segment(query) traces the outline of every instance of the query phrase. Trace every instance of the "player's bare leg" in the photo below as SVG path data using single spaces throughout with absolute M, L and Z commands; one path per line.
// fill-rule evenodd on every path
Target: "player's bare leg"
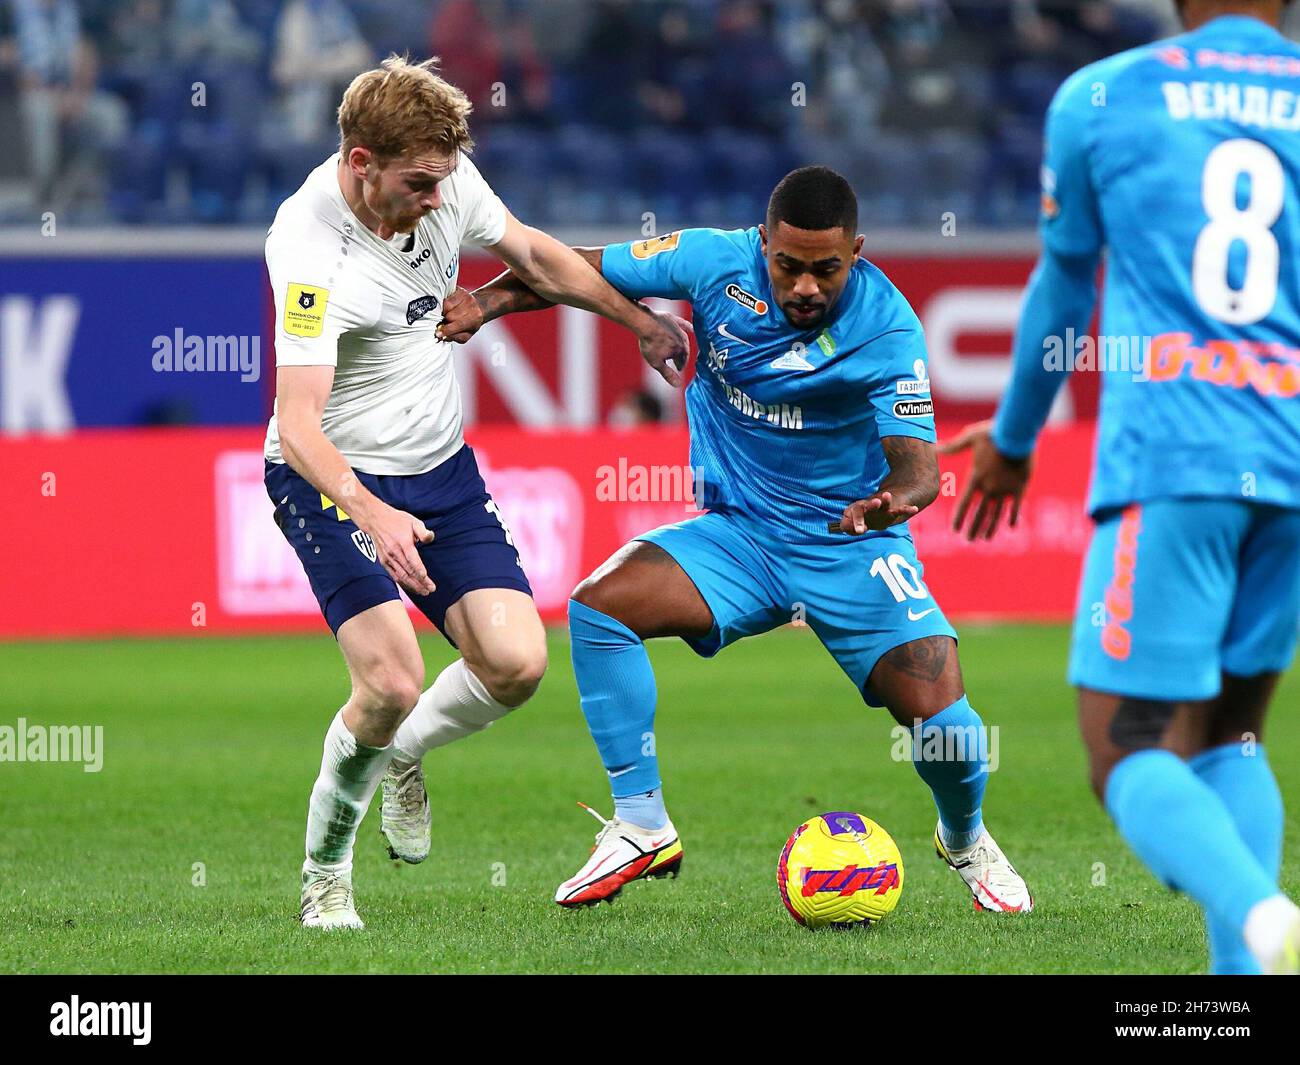
M 416 864 L 428 856 L 432 819 L 421 764 L 426 752 L 482 730 L 532 697 L 548 665 L 544 629 L 531 596 L 513 589 L 476 589 L 467 593 L 448 609 L 444 623 L 448 634 L 460 650 L 462 656 L 445 668 L 419 699 L 396 732 L 393 760 L 384 776 L 380 826 L 392 857 Z
M 1282 823 L 1280 798 L 1261 746 L 1265 711 L 1278 677 L 1271 673 L 1248 678 L 1224 675 L 1222 691 L 1215 699 L 1183 702 L 1132 698 L 1084 688 L 1079 689 L 1079 726 L 1089 754 L 1091 786 L 1132 848 L 1164 883 L 1188 893 L 1205 911 L 1214 971 L 1300 972 L 1300 910 L 1277 889 Z M 1223 874 L 1240 878 L 1241 884 L 1230 889 L 1221 882 Z
M 573 594 L 573 600 L 616 619 L 643 639 L 662 637 L 702 637 L 709 633 L 714 623 L 713 615 L 694 583 L 668 552 L 650 542 L 634 541 L 623 547 L 578 585 Z
M 393 753 L 392 739 L 401 721 L 416 702 L 423 683 L 424 669 L 413 627 L 400 601 L 389 601 L 370 608 L 343 622 L 336 634 L 352 679 L 352 693 L 327 730 L 321 767 L 309 804 L 300 916 L 303 926 L 327 928 L 363 928 L 355 909 L 352 890 L 352 854 L 357 830 Z
M 615 817 L 608 821 L 586 807 L 603 824 L 587 863 L 557 890 L 556 902 L 566 906 L 590 904 L 614 898 L 631 879 L 675 876 L 681 867 L 682 845 L 663 805 L 652 731 L 656 688 L 643 641 L 656 636 L 703 637 L 713 629 L 713 615 L 696 587 L 672 556 L 656 545 L 636 540 L 621 549 L 576 588 L 569 606 L 574 664 L 586 717 L 610 778 L 615 800 Z M 640 723 L 628 731 L 629 718 Z
M 1034 901 L 1025 883 L 983 825 L 981 804 L 988 773 L 988 742 L 983 724 L 966 699 L 955 639 L 935 634 L 900 645 L 883 654 L 868 678 L 868 690 L 888 708 L 894 719 L 913 733 L 913 759 L 918 773 L 931 789 L 940 815 L 934 838 L 936 853 L 963 878 L 977 909 L 992 912 L 1030 912 Z

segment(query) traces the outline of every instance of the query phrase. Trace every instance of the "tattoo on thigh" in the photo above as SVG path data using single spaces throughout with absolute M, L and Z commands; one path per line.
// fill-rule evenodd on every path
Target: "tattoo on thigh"
M 1178 704 L 1172 701 L 1143 699 L 1126 697 L 1120 701 L 1109 724 L 1108 733 L 1110 740 L 1118 747 L 1131 750 L 1147 749 L 1158 746 L 1174 715 Z
M 940 677 L 946 666 L 952 641 L 948 636 L 933 636 L 912 641 L 891 649 L 882 657 L 881 662 L 889 668 L 923 681 L 932 682 Z

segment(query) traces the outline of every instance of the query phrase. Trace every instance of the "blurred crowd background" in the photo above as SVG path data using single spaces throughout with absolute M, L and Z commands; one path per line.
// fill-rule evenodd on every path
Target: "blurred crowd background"
M 929 223 L 949 209 L 985 225 L 1031 225 L 1037 208 L 1042 119 L 1054 90 L 1070 72 L 1095 59 L 1177 30 L 1170 0 L 305 0 L 0 0 L 0 144 L 0 223 L 29 226 L 46 209 L 80 224 L 265 224 L 310 169 L 336 148 L 335 107 L 348 80 L 392 51 L 442 56 L 444 74 L 472 97 L 478 164 L 518 216 L 542 225 L 636 224 L 651 209 L 661 224 L 749 224 L 759 213 L 775 180 L 793 166 L 817 160 L 851 177 L 875 226 Z

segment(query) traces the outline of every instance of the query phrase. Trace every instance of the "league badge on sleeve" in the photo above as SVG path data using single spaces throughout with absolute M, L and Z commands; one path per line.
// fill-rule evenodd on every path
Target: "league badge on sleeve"
M 289 283 L 282 325 L 285 332 L 291 335 L 305 337 L 319 337 L 322 333 L 329 293 L 328 289 L 297 283 Z
M 633 258 L 640 260 L 645 260 L 664 252 L 676 250 L 681 236 L 680 230 L 663 236 L 646 239 L 633 244 L 630 249 Z

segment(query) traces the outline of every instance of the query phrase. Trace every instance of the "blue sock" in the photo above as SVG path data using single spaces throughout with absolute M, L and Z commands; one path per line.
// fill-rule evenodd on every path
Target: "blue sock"
M 1233 743 L 1205 750 L 1188 763 L 1199 778 L 1215 791 L 1227 809 L 1243 841 L 1271 879 L 1277 880 L 1280 869 L 1284 816 L 1281 795 L 1262 746 L 1256 746 L 1250 754 L 1246 752 L 1242 743 Z M 1240 929 L 1206 915 L 1206 924 L 1210 953 L 1210 972 L 1214 974 L 1258 974 L 1261 969 L 1244 943 Z
M 1245 844 L 1224 802 L 1181 758 L 1169 751 L 1152 749 L 1129 754 L 1112 769 L 1105 791 L 1105 805 L 1129 846 L 1162 882 L 1191 896 L 1212 919 L 1240 933 L 1251 906 L 1280 892 L 1276 882 Z
M 945 847 L 959 850 L 972 845 L 983 831 L 981 804 L 988 778 L 988 745 L 982 721 L 963 694 L 959 700 L 913 729 L 913 762 L 918 773 L 931 790 L 939 815 L 941 837 Z
M 646 792 L 628 796 L 616 796 L 614 800 L 614 813 L 617 818 L 646 829 L 658 829 L 667 824 L 668 818 L 661 788 L 656 788 Z
M 616 815 L 648 829 L 666 824 L 653 731 L 656 697 L 656 682 L 643 641 L 619 621 L 576 601 L 569 600 L 569 614 L 572 662 L 578 686 L 582 710 L 609 777 L 616 804 Z M 632 799 L 620 808 L 619 801 Z

